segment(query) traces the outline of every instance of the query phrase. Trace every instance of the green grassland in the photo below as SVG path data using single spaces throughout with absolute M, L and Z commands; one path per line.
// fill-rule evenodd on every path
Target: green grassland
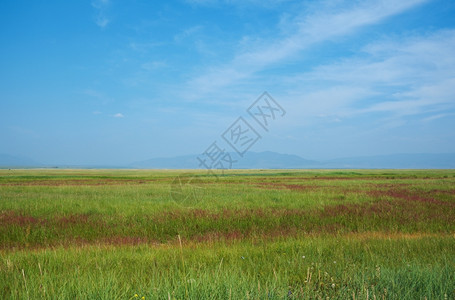
M 0 170 L 0 298 L 17 299 L 208 299 L 455 299 L 455 170 L 231 170 L 216 176 L 203 171 L 162 170 L 48 170 Z

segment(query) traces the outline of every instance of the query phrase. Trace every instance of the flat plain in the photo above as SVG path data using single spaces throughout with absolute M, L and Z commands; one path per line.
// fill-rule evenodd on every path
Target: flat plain
M 455 170 L 230 170 L 216 176 L 203 171 L 185 170 L 5 170 L 0 170 L 0 299 L 176 299 L 455 299 Z

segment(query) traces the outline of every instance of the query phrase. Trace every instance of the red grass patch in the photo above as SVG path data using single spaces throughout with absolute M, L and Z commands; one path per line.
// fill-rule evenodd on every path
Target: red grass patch
M 39 218 L 34 217 L 21 214 L 14 211 L 4 211 L 0 213 L 0 226 L 16 225 L 21 226 L 26 226 L 38 224 L 43 224 L 47 222 L 45 219 Z
M 436 199 L 433 196 L 440 191 L 424 192 L 415 192 L 407 190 L 390 189 L 385 191 L 381 190 L 370 191 L 366 193 L 377 198 L 389 197 L 394 198 L 400 199 L 413 202 L 418 202 L 427 203 L 452 207 L 455 207 L 455 202 L 449 202 Z
M 310 185 L 312 186 L 307 185 L 289 184 L 280 183 L 268 182 L 263 182 L 259 183 L 253 183 L 256 185 L 262 188 L 269 189 L 285 189 L 301 191 L 312 190 L 314 190 L 318 188 L 322 188 L 320 186 Z
M 58 226 L 65 227 L 72 226 L 78 224 L 85 224 L 83 225 L 90 223 L 94 225 L 99 225 L 98 222 L 91 221 L 89 215 L 85 214 L 75 214 L 71 215 L 65 216 L 60 217 L 56 216 L 56 222 Z
M 42 217 L 35 217 L 23 214 L 19 212 L 13 211 L 4 211 L 0 213 L 0 226 L 16 225 L 19 226 L 24 227 L 32 225 L 40 225 L 40 226 L 52 224 L 52 226 L 66 227 L 80 224 L 85 225 L 90 224 L 94 226 L 102 226 L 104 223 L 100 220 L 96 220 L 90 219 L 90 216 L 86 214 L 76 214 L 65 216 L 53 216 L 50 220 Z

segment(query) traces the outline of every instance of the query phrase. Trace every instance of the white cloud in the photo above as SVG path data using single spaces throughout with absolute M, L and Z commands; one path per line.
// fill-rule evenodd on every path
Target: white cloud
M 144 43 L 132 42 L 127 46 L 134 51 L 144 54 L 157 47 L 163 46 L 165 44 L 162 42 L 150 42 Z
M 96 17 L 95 18 L 95 22 L 99 27 L 103 29 L 110 23 L 110 19 L 107 16 L 106 10 L 110 4 L 110 0 L 95 0 L 90 4 L 96 9 L 97 13 Z
M 455 113 L 444 113 L 440 114 L 432 115 L 423 119 L 423 121 L 428 122 L 439 119 L 449 117 L 451 117 L 455 115 Z
M 323 82 L 325 87 L 330 85 L 355 86 L 370 90 L 372 95 L 357 101 L 353 96 L 351 105 L 346 105 L 341 111 L 339 108 L 330 110 L 334 114 L 349 114 L 354 115 L 377 112 L 390 113 L 399 116 L 414 115 L 455 109 L 455 58 L 452 54 L 455 48 L 455 30 L 436 32 L 430 35 L 414 36 L 408 38 L 396 37 L 396 40 L 379 41 L 364 48 L 368 55 L 361 59 L 353 58 L 332 64 L 317 67 L 314 71 L 301 74 L 296 78 L 287 78 L 293 85 L 306 85 L 317 82 Z M 321 96 L 320 101 L 332 101 Z M 373 97 L 377 97 L 376 101 L 367 101 Z
M 343 7 L 326 5 L 326 7 L 319 7 L 310 14 L 306 11 L 294 18 L 291 26 L 295 27 L 292 33 L 277 39 L 267 40 L 256 42 L 248 48 L 244 46 L 245 50 L 239 53 L 227 64 L 210 68 L 204 73 L 190 80 L 188 84 L 196 92 L 206 93 L 251 78 L 258 72 L 272 66 L 294 58 L 301 52 L 317 43 L 348 35 L 363 27 L 380 22 L 386 18 L 400 13 L 421 3 L 426 0 L 406 0 L 402 1 L 384 0 L 382 1 L 366 1 Z
M 141 68 L 147 71 L 153 71 L 167 66 L 167 64 L 163 61 L 152 61 L 150 62 L 142 63 Z
M 279 4 L 292 1 L 293 0 L 186 0 L 186 2 L 191 4 L 198 5 L 218 5 L 220 4 L 241 6 L 250 5 L 260 6 L 267 7 L 273 7 Z
M 346 60 L 329 65 L 318 66 L 313 72 L 303 74 L 300 78 L 311 79 L 322 79 L 337 82 L 355 82 L 361 84 L 378 84 L 399 85 L 416 83 L 416 81 L 434 82 L 438 82 L 444 79 L 455 75 L 455 58 L 452 54 L 455 48 L 455 30 L 444 31 L 446 30 L 429 35 L 408 37 L 397 37 L 393 40 L 379 41 L 373 44 L 367 45 L 363 50 L 362 56 L 368 55 L 362 59 L 355 58 Z
M 181 42 L 185 40 L 185 39 L 194 35 L 201 31 L 203 28 L 202 26 L 198 25 L 196 25 L 183 30 L 174 36 L 174 41 L 177 42 Z
M 275 97 L 289 113 L 280 123 L 289 128 L 299 125 L 312 126 L 318 123 L 325 123 L 336 118 L 341 120 L 370 118 L 370 124 L 381 124 L 382 128 L 387 130 L 408 124 L 407 120 L 412 118 L 426 122 L 455 115 L 455 58 L 453 54 L 455 47 L 455 30 L 440 30 L 432 33 L 405 35 L 384 38 L 361 48 L 355 57 L 343 58 L 330 64 L 317 66 L 313 69 L 286 76 L 273 77 L 271 81 L 268 76 L 261 78 L 270 80 L 264 86 L 272 87 L 280 93 L 272 93 Z M 313 118 L 322 114 L 325 118 Z
M 112 116 L 115 118 L 124 118 L 124 115 L 121 113 L 117 113 Z
M 113 101 L 113 99 L 106 95 L 104 93 L 97 90 L 91 89 L 89 89 L 91 88 L 80 91 L 79 93 L 83 95 L 88 96 L 94 99 L 98 104 L 105 105 Z
M 86 89 L 81 92 L 81 93 L 85 95 L 97 98 L 104 98 L 104 96 L 101 92 L 91 89 Z
M 397 102 L 385 102 L 381 105 L 381 109 L 392 110 L 396 113 L 401 114 L 410 114 L 421 113 L 427 111 L 432 111 L 445 110 L 452 106 L 452 109 L 455 105 L 455 77 L 435 83 L 425 84 L 423 82 L 421 86 L 411 88 L 407 91 L 393 95 L 401 101 Z M 374 105 L 371 109 L 375 109 Z
M 105 28 L 109 23 L 110 22 L 108 18 L 102 15 L 99 15 L 96 19 L 96 21 L 95 21 L 98 26 L 102 28 Z

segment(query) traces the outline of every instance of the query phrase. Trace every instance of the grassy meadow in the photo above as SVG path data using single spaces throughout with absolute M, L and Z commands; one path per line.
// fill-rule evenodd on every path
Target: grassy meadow
M 213 176 L 203 171 L 151 170 L 5 170 L 0 170 L 0 298 L 7 299 L 328 299 L 455 299 L 455 170 L 230 170 L 223 175 Z

